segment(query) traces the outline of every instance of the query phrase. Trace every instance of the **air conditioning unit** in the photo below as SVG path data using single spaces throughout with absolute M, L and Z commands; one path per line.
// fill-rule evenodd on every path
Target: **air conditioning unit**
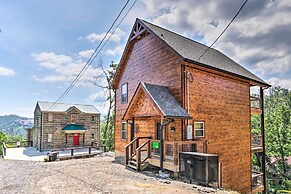
M 203 184 L 203 185 L 215 187 L 219 187 L 219 182 L 218 184 L 219 176 L 219 171 L 218 156 L 219 155 L 194 152 L 181 152 L 180 155 L 179 170 L 179 175 L 181 179 L 183 179 L 188 182 L 193 183 Z

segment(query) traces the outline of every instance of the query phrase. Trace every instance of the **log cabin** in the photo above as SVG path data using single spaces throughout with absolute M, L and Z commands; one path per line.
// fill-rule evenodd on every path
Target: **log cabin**
M 265 174 L 263 94 L 263 90 L 271 86 L 267 83 L 219 51 L 163 28 L 140 19 L 136 19 L 120 61 L 113 83 L 115 91 L 115 159 L 122 162 L 126 165 L 139 171 L 149 165 L 172 171 L 175 176 L 188 177 L 191 182 L 201 182 L 210 185 L 213 181 L 219 187 L 231 189 L 243 193 L 251 193 L 264 192 L 265 184 Z M 251 129 L 251 114 L 261 114 L 261 133 L 252 136 Z M 251 157 L 254 152 L 261 154 L 262 166 L 260 172 L 253 172 Z M 250 95 L 250 87 L 257 87 L 260 92 L 259 96 L 254 97 Z
M 65 103 L 58 103 L 38 101 L 35 108 L 34 113 L 34 128 L 30 129 L 27 134 L 28 140 L 33 142 L 33 147 L 36 147 L 38 150 L 43 151 L 55 149 L 61 149 L 69 147 L 78 147 L 91 146 L 91 142 L 100 142 L 100 112 L 92 105 L 71 104 Z

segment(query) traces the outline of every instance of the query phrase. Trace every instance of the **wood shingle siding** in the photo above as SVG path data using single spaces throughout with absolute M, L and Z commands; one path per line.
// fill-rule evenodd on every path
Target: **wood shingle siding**
M 130 122 L 134 121 L 135 126 L 134 137 L 150 137 L 154 139 L 158 139 L 157 128 L 157 123 L 162 123 L 167 120 L 156 105 L 160 103 L 170 103 L 169 98 L 159 98 L 159 103 L 154 103 L 151 95 L 137 90 L 141 82 L 166 87 L 179 105 L 180 112 L 185 112 L 191 119 L 169 117 L 171 122 L 165 128 L 164 140 L 170 142 L 174 145 L 173 141 L 179 141 L 186 144 L 198 141 L 197 149 L 204 153 L 217 154 L 221 163 L 222 187 L 238 191 L 242 193 L 248 193 L 252 191 L 251 183 L 252 179 L 251 146 L 251 129 L 250 86 L 259 86 L 261 91 L 270 85 L 217 50 L 211 48 L 199 62 L 195 61 L 198 57 L 208 47 L 197 42 L 142 20 L 137 19 L 123 54 L 115 76 L 113 85 L 116 90 L 115 119 L 115 159 L 124 157 L 126 152 L 125 147 L 130 148 L 131 126 L 127 125 L 127 140 L 121 140 L 121 125 L 123 117 Z M 204 137 L 194 137 L 194 122 L 204 122 Z M 127 103 L 121 103 L 121 88 L 122 84 L 127 84 Z M 192 129 L 192 138 L 186 141 L 188 124 Z M 129 157 L 127 153 L 126 163 Z M 159 165 L 163 164 L 162 159 Z M 140 93 L 135 95 L 135 91 Z M 149 141 L 144 139 L 145 143 Z
M 168 49 L 154 37 L 150 34 L 146 34 L 138 41 L 133 45 L 132 52 L 126 53 L 128 55 L 127 60 L 125 66 L 122 71 L 122 76 L 120 80 L 116 89 L 116 105 L 115 136 L 115 150 L 123 152 L 125 146 L 129 141 L 129 135 L 127 141 L 120 141 L 121 137 L 121 119 L 129 103 L 123 104 L 121 102 L 121 85 L 128 82 L 128 101 L 130 101 L 138 85 L 141 81 L 153 84 L 162 85 L 167 86 L 172 95 L 176 98 L 177 101 L 181 103 L 182 99 L 181 88 L 181 59 Z M 129 134 L 130 130 L 129 126 L 127 133 Z
M 250 103 L 249 99 L 250 93 L 249 89 L 250 85 L 242 82 L 189 67 L 186 67 L 185 70 L 193 75 L 193 81 L 189 83 L 190 109 L 190 115 L 193 115 L 193 121 L 205 121 L 205 138 L 208 142 L 207 149 L 208 153 L 218 154 L 220 162 L 222 163 L 222 173 L 223 187 L 237 190 L 243 193 L 247 193 L 251 188 L 250 182 L 251 172 L 251 168 L 250 121 Z

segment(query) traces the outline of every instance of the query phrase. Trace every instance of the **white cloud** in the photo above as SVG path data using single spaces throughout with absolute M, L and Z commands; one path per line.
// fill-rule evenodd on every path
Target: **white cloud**
M 105 116 L 107 113 L 109 106 L 109 102 L 107 101 L 105 102 L 98 102 L 95 104 L 94 105 L 101 114 L 103 116 Z
M 106 98 L 105 93 L 104 91 L 100 91 L 98 92 L 93 94 L 88 97 L 90 101 L 94 101 L 92 102 L 96 101 L 100 101 L 99 102 L 105 101 Z
M 117 42 L 118 43 L 126 33 L 122 30 L 119 28 L 117 28 L 114 34 L 111 36 L 111 33 L 108 34 L 106 38 L 110 36 L 112 37 L 109 39 L 114 42 Z M 92 42 L 101 41 L 104 37 L 106 35 L 105 31 L 104 33 L 98 34 L 94 33 L 90 34 L 85 37 L 86 39 Z
M 73 59 L 69 56 L 63 55 L 58 55 L 52 52 L 42 52 L 37 54 L 33 53 L 32 56 L 38 63 L 39 61 L 40 66 L 46 68 L 50 69 L 54 69 L 58 68 L 58 66 L 72 62 Z
M 291 79 L 280 79 L 273 77 L 271 78 L 267 81 L 267 82 L 274 87 L 274 86 L 278 86 L 291 90 Z
M 79 56 L 86 58 L 92 57 L 91 56 L 94 52 L 95 51 L 91 49 L 89 50 L 81 51 L 77 54 L 79 54 Z
M 33 75 L 33 79 L 40 82 L 59 82 L 72 83 L 73 81 L 85 65 L 85 62 L 81 60 L 77 57 L 78 58 L 73 58 L 69 56 L 65 55 L 58 55 L 54 53 L 50 52 L 49 53 L 43 52 L 41 53 L 33 54 L 32 56 L 35 60 L 39 62 L 39 66 L 53 71 L 53 73 L 48 75 L 42 76 Z M 92 85 L 91 82 L 94 81 L 94 77 L 100 74 L 101 72 L 102 71 L 91 66 L 88 66 L 87 69 L 79 79 L 79 80 L 76 84 L 76 86 L 82 86 L 87 87 Z
M 124 48 L 122 47 L 124 46 L 116 46 L 115 48 L 106 50 L 105 53 L 107 55 L 112 56 L 116 56 L 122 54 Z
M 260 77 L 264 76 L 266 79 L 275 78 L 279 80 L 285 87 L 289 87 L 289 80 L 279 78 L 284 77 L 291 76 L 291 49 L 290 45 L 291 39 L 291 14 L 291 1 L 287 0 L 273 1 L 257 0 L 255 1 L 248 1 L 242 11 L 215 45 L 214 47 L 242 65 Z M 209 46 L 214 41 L 227 25 L 241 6 L 244 1 L 232 1 L 228 0 L 214 1 L 216 0 L 203 1 L 193 4 L 193 1 L 189 0 L 180 1 L 170 0 L 159 1 L 157 0 L 143 0 L 144 8 L 143 17 L 155 24 L 161 26 L 190 38 L 200 37 L 199 41 Z M 218 26 L 210 25 L 214 20 Z
M 8 68 L 2 67 L 0 65 L 0 76 L 14 76 L 16 74 L 14 70 Z

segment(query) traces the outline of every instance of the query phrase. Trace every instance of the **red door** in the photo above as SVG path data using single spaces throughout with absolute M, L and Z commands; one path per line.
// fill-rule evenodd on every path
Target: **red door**
M 74 146 L 79 146 L 79 134 L 74 134 Z

